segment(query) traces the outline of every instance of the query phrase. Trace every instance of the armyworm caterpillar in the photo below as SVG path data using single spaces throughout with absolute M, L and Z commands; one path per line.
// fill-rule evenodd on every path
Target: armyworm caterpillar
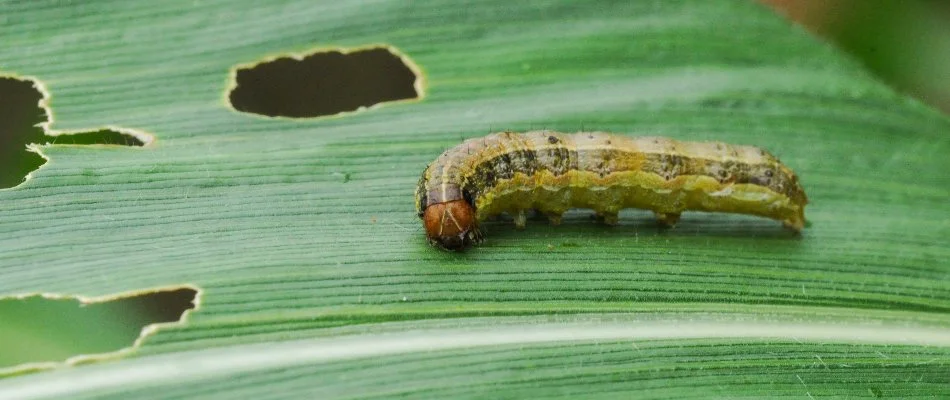
M 794 172 L 765 150 L 756 147 L 710 142 L 683 142 L 661 137 L 630 137 L 597 132 L 568 134 L 549 131 L 535 131 L 524 133 L 503 132 L 468 140 L 445 152 L 425 169 L 416 191 L 416 206 L 430 243 L 443 249 L 460 250 L 482 240 L 478 224 L 490 216 L 506 212 L 513 216 L 517 227 L 525 226 L 525 210 L 534 209 L 548 216 L 552 223 L 559 223 L 562 214 L 570 208 L 592 208 L 607 224 L 616 224 L 618 212 L 625 207 L 652 210 L 663 224 L 674 225 L 683 211 L 691 210 L 751 214 L 782 221 L 786 227 L 800 232 L 804 225 L 804 208 L 807 198 Z

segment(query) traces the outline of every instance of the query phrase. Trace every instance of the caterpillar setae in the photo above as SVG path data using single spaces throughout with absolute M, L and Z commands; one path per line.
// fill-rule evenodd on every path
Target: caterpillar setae
M 683 142 L 661 137 L 628 137 L 599 132 L 561 133 L 549 131 L 533 131 L 525 133 L 503 132 L 468 140 L 445 152 L 426 168 L 419 182 L 415 196 L 416 206 L 430 244 L 448 250 L 461 250 L 482 240 L 479 222 L 503 212 L 511 214 L 517 227 L 524 227 L 526 210 L 535 209 L 547 216 L 553 224 L 559 223 L 562 214 L 570 208 L 591 208 L 608 224 L 616 224 L 619 210 L 630 207 L 652 210 L 660 223 L 673 226 L 685 210 L 711 211 L 757 215 L 782 221 L 785 226 L 797 232 L 804 227 L 804 208 L 807 198 L 794 172 L 765 150 L 756 147 L 710 142 Z

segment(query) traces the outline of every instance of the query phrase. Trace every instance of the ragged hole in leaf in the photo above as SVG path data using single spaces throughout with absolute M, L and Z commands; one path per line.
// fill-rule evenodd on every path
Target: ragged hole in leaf
M 9 78 L 0 78 L 0 188 L 7 188 L 19 184 L 29 172 L 38 168 L 46 162 L 40 155 L 26 150 L 26 144 L 41 141 L 44 137 L 43 130 L 37 125 L 46 121 L 47 117 L 44 110 L 38 106 L 43 96 L 34 86 L 32 82 Z
M 37 295 L 24 298 L 7 298 L 0 301 L 0 371 L 29 363 L 60 362 L 75 356 L 108 353 L 132 346 L 146 332 L 142 329 L 152 324 L 180 321 L 185 311 L 195 307 L 197 290 L 186 287 L 156 291 L 100 302 L 82 302 L 74 298 L 55 299 Z
M 48 122 L 48 116 L 45 110 L 39 105 L 44 96 L 33 81 L 4 77 L 0 77 L 0 189 L 12 187 L 21 183 L 29 173 L 43 165 L 46 161 L 38 154 L 27 150 L 27 145 L 34 143 L 41 144 L 50 143 L 55 144 L 144 146 L 144 142 L 135 136 L 113 130 L 100 130 L 96 131 L 59 134 L 55 136 L 46 135 L 41 124 Z
M 236 71 L 229 96 L 230 103 L 236 110 L 273 117 L 278 116 L 300 118 L 327 116 L 393 101 L 418 99 L 422 97 L 422 75 L 408 58 L 389 47 L 375 47 L 350 51 L 346 50 L 319 51 L 302 57 L 283 57 L 253 65 L 241 66 Z
M 87 132 L 51 137 L 47 136 L 47 142 L 61 145 L 65 144 L 74 145 L 113 145 L 136 146 L 140 147 L 146 145 L 143 141 L 134 136 L 112 130 L 106 129 L 92 132 Z

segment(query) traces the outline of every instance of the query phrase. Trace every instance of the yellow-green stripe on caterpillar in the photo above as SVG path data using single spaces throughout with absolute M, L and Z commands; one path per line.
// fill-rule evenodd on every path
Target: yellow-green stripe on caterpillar
M 482 235 L 477 224 L 491 216 L 506 212 L 511 214 L 517 227 L 525 225 L 525 210 L 535 209 L 549 217 L 553 224 L 559 223 L 562 214 L 570 208 L 591 208 L 608 224 L 616 224 L 618 212 L 625 207 L 653 210 L 662 224 L 674 225 L 683 211 L 691 210 L 751 214 L 779 220 L 788 228 L 799 231 L 804 227 L 804 210 L 807 198 L 794 172 L 765 150 L 756 147 L 733 145 L 715 142 L 683 142 L 661 137 L 629 137 L 599 132 L 582 132 L 571 134 L 548 131 L 533 131 L 524 133 L 503 132 L 468 140 L 445 152 L 426 168 L 417 187 L 415 198 L 418 214 L 423 221 L 429 244 L 448 250 L 460 250 L 481 241 Z

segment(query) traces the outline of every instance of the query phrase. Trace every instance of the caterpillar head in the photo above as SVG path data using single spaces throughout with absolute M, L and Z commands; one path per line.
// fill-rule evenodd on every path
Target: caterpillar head
M 422 214 L 423 221 L 428 241 L 432 245 L 447 250 L 458 251 L 477 243 L 481 240 L 481 235 L 478 229 L 474 207 L 463 199 L 458 199 L 440 203 L 434 203 L 427 206 Z

